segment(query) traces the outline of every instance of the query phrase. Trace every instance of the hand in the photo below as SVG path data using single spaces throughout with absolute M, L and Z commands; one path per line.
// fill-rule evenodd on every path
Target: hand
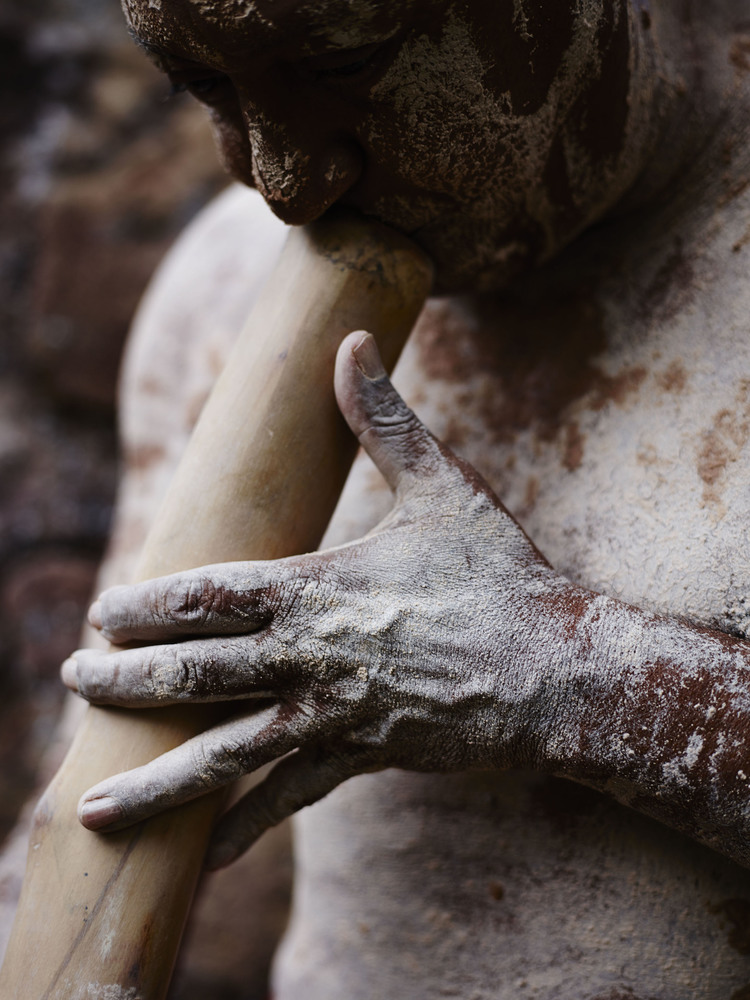
M 217 829 L 208 865 L 216 867 L 233 859 L 271 825 L 320 798 L 351 775 L 393 766 L 428 771 L 510 766 L 534 760 L 534 735 L 547 711 L 547 671 L 537 662 L 546 645 L 534 600 L 566 588 L 476 472 L 437 442 L 398 396 L 384 372 L 373 339 L 360 333 L 346 338 L 337 357 L 336 394 L 349 425 L 395 492 L 393 511 L 365 538 L 332 550 L 277 561 L 218 565 L 105 592 L 91 611 L 91 621 L 113 642 L 149 641 L 157 644 L 109 654 L 80 650 L 63 665 L 64 683 L 93 703 L 143 708 L 186 702 L 241 701 L 239 713 L 144 766 L 102 782 L 84 794 L 78 814 L 90 829 L 117 829 L 212 790 L 283 756 L 268 777 L 227 813 Z

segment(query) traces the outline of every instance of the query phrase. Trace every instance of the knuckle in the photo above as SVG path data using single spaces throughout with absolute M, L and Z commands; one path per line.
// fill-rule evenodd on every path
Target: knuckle
M 283 583 L 281 587 L 284 594 L 283 604 L 289 614 L 303 614 L 307 616 L 314 613 L 321 605 L 321 582 L 318 573 L 313 569 L 308 567 Z
M 158 648 L 144 658 L 141 669 L 141 683 L 146 694 L 157 700 L 192 694 L 197 688 L 196 680 L 195 659 L 190 653 L 177 647 Z
M 300 649 L 299 644 L 304 642 L 309 636 L 319 615 L 325 610 L 327 599 L 320 566 L 315 562 L 297 567 L 274 586 L 274 601 L 276 608 L 273 624 L 277 636 L 290 635 L 290 619 L 293 623 L 295 648 Z
M 381 397 L 377 402 L 370 415 L 371 425 L 381 433 L 391 435 L 412 434 L 421 429 L 421 423 L 413 412 L 396 393 Z
M 226 738 L 210 746 L 200 744 L 193 749 L 193 773 L 202 787 L 208 790 L 235 780 L 247 772 L 247 754 L 246 750 L 239 741 L 230 738 Z
M 381 399 L 369 416 L 368 427 L 359 437 L 364 445 L 368 435 L 376 438 L 396 462 L 397 467 L 404 471 L 408 470 L 435 473 L 442 463 L 437 443 L 414 413 L 399 397 Z
M 292 792 L 286 790 L 273 793 L 268 791 L 263 795 L 258 795 L 252 802 L 252 806 L 246 819 L 253 830 L 262 831 L 273 827 L 298 810 L 297 799 Z
M 212 617 L 219 602 L 220 590 L 209 577 L 197 573 L 191 575 L 184 581 L 167 588 L 161 597 L 159 613 L 165 624 L 174 625 L 187 629 L 203 627 Z
M 105 659 L 95 654 L 92 656 L 89 651 L 82 650 L 75 653 L 76 665 L 76 686 L 78 694 L 90 701 L 109 695 L 116 686 L 119 675 L 119 662 L 117 653 Z
M 158 678 L 160 673 L 156 665 L 156 655 L 152 653 L 145 655 L 140 668 L 140 683 L 145 695 L 157 698 L 161 697 L 164 692 L 158 689 Z

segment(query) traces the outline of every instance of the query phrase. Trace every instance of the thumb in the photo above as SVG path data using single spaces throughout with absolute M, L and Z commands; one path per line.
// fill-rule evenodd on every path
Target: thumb
M 358 331 L 347 336 L 339 348 L 336 361 L 334 386 L 338 405 L 349 426 L 394 491 L 403 491 L 407 485 L 432 476 L 445 459 L 436 441 L 395 390 L 385 370 L 374 338 L 368 333 Z

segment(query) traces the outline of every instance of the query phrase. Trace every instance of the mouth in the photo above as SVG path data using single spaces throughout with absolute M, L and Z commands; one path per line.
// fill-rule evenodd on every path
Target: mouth
M 353 190 L 342 197 L 338 202 L 359 211 L 364 217 L 388 226 L 417 241 L 423 232 L 439 230 L 450 219 L 454 219 L 465 210 L 455 197 L 446 193 L 421 190 L 405 191 L 403 185 L 394 186 L 392 193 L 386 194 Z

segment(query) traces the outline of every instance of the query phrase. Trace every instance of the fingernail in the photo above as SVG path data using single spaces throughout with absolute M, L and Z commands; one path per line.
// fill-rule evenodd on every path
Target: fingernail
M 69 688 L 76 692 L 78 691 L 77 662 L 74 657 L 71 656 L 64 661 L 61 668 L 61 675 L 63 683 Z
M 101 608 L 101 601 L 97 599 L 91 606 L 88 613 L 88 620 L 92 627 L 99 629 L 102 629 Z
M 352 351 L 355 360 L 362 373 L 369 379 L 373 381 L 381 378 L 387 374 L 382 362 L 374 337 L 369 334 L 365 334 L 362 340 Z
M 119 802 L 110 797 L 104 797 L 97 799 L 89 800 L 80 805 L 78 815 L 82 824 L 89 830 L 97 830 L 107 826 L 123 818 L 123 809 Z
M 236 858 L 238 853 L 235 847 L 226 841 L 215 846 L 210 847 L 205 860 L 204 865 L 205 869 L 209 871 L 214 871 L 222 868 L 228 865 Z

